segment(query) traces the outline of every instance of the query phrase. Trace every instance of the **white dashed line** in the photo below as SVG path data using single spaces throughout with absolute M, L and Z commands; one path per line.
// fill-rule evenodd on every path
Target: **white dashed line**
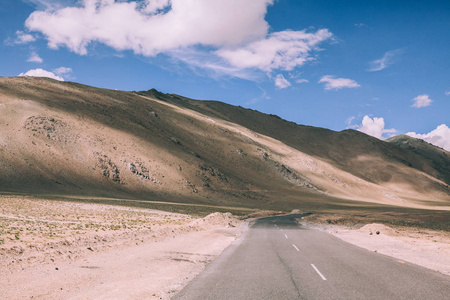
M 299 250 L 293 243 L 293 247 L 299 252 Z
M 311 265 L 318 274 L 323 280 L 327 280 L 324 275 L 320 272 L 314 264 L 311 264 Z
M 288 238 L 286 234 L 285 235 L 286 240 Z

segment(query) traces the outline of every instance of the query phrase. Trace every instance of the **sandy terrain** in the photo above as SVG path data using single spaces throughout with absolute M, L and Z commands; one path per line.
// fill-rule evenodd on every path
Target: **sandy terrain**
M 241 222 L 229 214 L 215 213 L 201 219 L 195 219 L 187 215 L 170 213 L 145 209 L 138 209 L 115 206 L 73 203 L 30 198 L 0 197 L 0 282 L 1 288 L 0 299 L 168 299 L 170 295 L 179 290 L 204 268 L 206 264 L 222 252 L 242 231 Z
M 306 218 L 300 222 L 304 225 L 325 231 L 347 242 L 369 250 L 397 258 L 401 261 L 407 261 L 445 274 L 450 276 L 450 232 L 446 231 L 436 231 L 428 229 L 409 227 L 394 226 L 390 227 L 383 224 L 372 223 L 361 226 L 347 226 L 331 224 L 326 224 L 315 218 Z

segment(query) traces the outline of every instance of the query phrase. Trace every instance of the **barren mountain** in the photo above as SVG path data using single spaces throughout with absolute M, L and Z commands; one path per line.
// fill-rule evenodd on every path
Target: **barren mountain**
M 447 151 L 415 141 L 404 142 L 398 137 L 385 142 L 353 130 L 339 132 L 292 123 L 275 116 L 214 101 L 194 100 L 153 90 L 138 93 L 96 88 L 69 82 L 60 82 L 45 78 L 20 77 L 16 78 L 0 78 L 0 192 L 4 193 L 70 197 L 97 197 L 212 205 L 219 206 L 285 210 L 302 207 L 335 206 L 370 203 L 405 207 L 450 208 L 450 157 Z

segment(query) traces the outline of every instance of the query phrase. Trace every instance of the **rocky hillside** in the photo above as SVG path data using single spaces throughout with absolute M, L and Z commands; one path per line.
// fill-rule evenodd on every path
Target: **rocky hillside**
M 440 156 L 431 155 L 428 151 L 406 148 L 402 144 L 381 141 L 356 131 L 335 132 L 325 129 L 298 125 L 275 116 L 218 102 L 194 100 L 153 90 L 138 93 L 96 88 L 68 82 L 60 82 L 43 78 L 20 77 L 0 79 L 0 193 L 105 197 L 218 205 L 278 209 L 296 208 L 300 205 L 343 205 L 349 201 L 356 201 L 405 206 L 446 206 L 450 205 L 449 172 L 450 159 L 447 152 Z

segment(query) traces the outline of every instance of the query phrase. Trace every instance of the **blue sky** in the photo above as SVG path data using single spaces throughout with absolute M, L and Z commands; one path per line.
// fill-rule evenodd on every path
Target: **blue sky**
M 450 1 L 441 0 L 415 1 L 376 0 L 372 1 L 296 0 L 138 0 L 129 1 L 99 0 L 1 0 L 0 5 L 0 76 L 43 75 L 100 87 L 125 90 L 146 90 L 152 88 L 168 93 L 175 93 L 197 99 L 217 100 L 277 115 L 297 123 L 339 130 L 355 128 L 379 138 L 408 133 L 450 150 L 450 69 Z

